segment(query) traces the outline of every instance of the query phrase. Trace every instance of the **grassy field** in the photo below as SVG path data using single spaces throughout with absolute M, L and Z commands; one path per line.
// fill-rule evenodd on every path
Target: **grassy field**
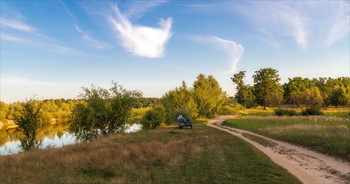
M 282 168 L 273 163 L 268 157 L 242 140 L 222 131 L 211 128 L 197 122 L 192 129 L 184 129 L 164 128 L 152 131 L 143 131 L 131 134 L 112 135 L 89 143 L 82 143 L 61 148 L 55 148 L 44 150 L 34 151 L 7 156 L 0 156 L 0 183 L 202 183 L 232 183 L 247 184 L 256 183 L 277 184 L 300 183 L 297 179 Z
M 243 116 L 271 116 L 275 115 L 274 110 L 278 109 L 278 107 L 274 107 L 268 108 L 265 110 L 261 107 L 257 107 L 257 108 L 246 109 L 238 111 L 237 114 L 239 114 Z M 350 115 L 350 108 L 340 108 L 330 107 L 328 108 L 321 108 L 321 112 L 326 116 L 334 116 L 349 117 Z M 284 109 L 291 109 L 296 111 L 298 115 L 301 115 L 302 111 L 302 108 L 283 107 L 281 108 Z
M 224 122 L 225 125 L 237 128 L 249 130 L 273 138 L 310 148 L 310 149 L 334 156 L 346 159 L 350 162 L 350 119 L 342 117 L 320 116 L 312 116 L 308 117 L 298 116 L 289 117 L 261 116 L 239 116 L 241 117 Z

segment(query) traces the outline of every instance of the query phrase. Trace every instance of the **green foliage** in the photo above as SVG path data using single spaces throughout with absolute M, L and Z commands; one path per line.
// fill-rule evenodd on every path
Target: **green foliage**
M 275 109 L 274 111 L 276 116 L 293 116 L 297 115 L 297 112 L 295 110 L 281 109 Z
M 21 108 L 16 108 L 17 113 L 18 112 L 14 118 L 15 122 L 18 126 L 17 131 L 21 132 L 24 136 L 20 137 L 21 146 L 24 150 L 28 150 L 37 148 L 40 144 L 41 143 L 37 140 L 37 136 L 40 129 L 44 127 L 48 124 L 51 123 L 43 116 L 42 111 L 42 102 L 33 100 L 28 100 L 28 101 L 22 104 Z
M 257 101 L 259 105 L 262 105 L 266 110 L 266 106 L 275 105 L 279 105 L 282 103 L 283 99 L 283 92 L 284 92 L 283 88 L 279 83 L 280 79 L 277 70 L 270 68 L 264 68 L 257 71 L 255 71 L 255 75 L 253 76 L 254 80 L 254 93 Z
M 8 110 L 8 105 L 5 103 L 1 101 L 0 102 L 0 121 L 5 120 L 6 119 L 6 115 Z
M 140 121 L 144 129 L 155 129 L 159 127 L 161 123 L 164 123 L 166 118 L 165 113 L 165 109 L 161 106 L 156 106 L 151 109 L 147 111 Z
M 323 104 L 323 99 L 321 95 L 320 91 L 318 87 L 312 87 L 310 88 L 305 90 L 303 94 L 303 103 L 309 108 L 317 110 L 317 109 L 319 110 Z
M 252 86 L 248 85 L 245 84 L 243 80 L 245 76 L 245 71 L 240 71 L 239 73 L 232 75 L 234 76 L 230 79 L 237 85 L 236 88 L 237 92 L 235 96 L 235 97 L 240 104 L 244 105 L 244 107 L 249 108 L 256 106 L 255 101 L 255 97 L 253 93 L 254 89 Z
M 197 104 L 198 112 L 199 117 L 211 118 L 215 115 L 220 113 L 223 107 L 227 102 L 227 100 L 226 93 L 223 91 L 214 77 L 210 75 L 208 77 L 204 76 L 206 75 L 200 74 L 197 78 L 193 85 L 193 93 L 196 104 Z
M 303 109 L 302 114 L 304 116 L 308 116 L 319 115 L 323 115 L 325 114 L 321 112 L 320 109 L 316 108 L 308 108 L 304 110 Z
M 166 122 L 169 123 L 173 122 L 177 119 L 174 113 L 176 109 L 185 109 L 189 112 L 191 117 L 196 118 L 198 115 L 198 106 L 196 102 L 194 97 L 194 93 L 193 89 L 188 88 L 185 82 L 183 80 L 182 85 L 182 86 L 168 92 L 162 97 L 161 102 L 164 108 L 165 108 L 166 116 Z
M 91 88 L 83 88 L 84 92 L 81 96 L 85 101 L 81 103 L 76 105 L 73 111 L 71 129 L 76 135 L 79 139 L 86 140 L 90 140 L 98 137 L 104 135 L 121 131 L 124 125 L 127 121 L 131 113 L 132 107 L 136 101 L 135 99 L 140 97 L 142 93 L 135 91 L 128 91 L 119 86 L 115 83 L 112 84 L 114 85 L 110 90 L 95 87 L 91 85 Z

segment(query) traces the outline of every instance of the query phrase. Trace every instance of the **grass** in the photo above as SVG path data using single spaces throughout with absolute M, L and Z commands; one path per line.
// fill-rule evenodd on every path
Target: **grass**
M 186 129 L 164 128 L 152 131 L 142 131 L 137 133 L 113 135 L 88 143 L 81 143 L 63 147 L 29 152 L 6 156 L 0 156 L 0 183 L 88 183 L 216 183 L 232 183 L 247 184 L 254 183 L 258 184 L 301 183 L 295 177 L 291 175 L 284 169 L 276 165 L 265 155 L 240 139 L 225 132 L 208 127 L 200 123 L 196 123 L 193 129 Z
M 249 139 L 262 145 L 266 147 L 275 147 L 277 144 L 273 142 L 257 136 L 247 133 L 242 133 L 243 136 Z
M 272 138 L 288 142 L 310 148 L 310 149 L 333 156 L 345 159 L 350 161 L 350 119 L 342 117 L 319 116 L 301 117 L 303 116 L 295 117 L 297 116 L 289 117 L 278 117 L 272 116 L 268 117 L 254 116 L 244 116 L 224 122 L 224 125 L 252 131 Z
M 265 111 L 262 107 L 256 107 L 258 108 L 254 108 L 237 111 L 239 112 L 237 113 L 243 116 L 271 116 L 275 115 L 274 110 L 279 109 L 276 107 L 267 108 Z M 350 108 L 340 108 L 331 107 L 327 108 L 322 108 L 321 111 L 324 115 L 329 116 L 334 116 L 349 117 L 350 115 Z M 302 111 L 302 108 L 293 108 L 287 107 L 286 109 L 291 110 L 293 110 L 298 114 L 296 115 L 301 115 Z M 282 107 L 282 109 L 285 109 L 285 108 Z

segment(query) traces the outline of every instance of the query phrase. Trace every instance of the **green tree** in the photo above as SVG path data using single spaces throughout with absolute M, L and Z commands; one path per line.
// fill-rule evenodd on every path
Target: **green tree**
M 40 142 L 37 138 L 40 129 L 49 123 L 46 120 L 42 115 L 42 102 L 34 100 L 28 100 L 27 102 L 23 103 L 21 108 L 16 108 L 17 113 L 14 117 L 15 122 L 18 126 L 17 131 L 18 131 L 24 135 L 20 137 L 21 146 L 24 150 L 28 150 L 37 148 L 40 144 Z
M 349 87 L 347 88 L 343 87 L 345 86 L 340 86 L 336 85 L 332 90 L 329 96 L 330 103 L 335 106 L 337 107 L 340 106 L 346 106 L 350 105 L 350 92 Z
M 309 79 L 300 77 L 296 77 L 292 78 L 288 78 L 289 80 L 289 82 L 285 84 L 284 85 L 284 97 L 287 103 L 293 104 L 299 107 L 302 105 L 303 96 L 304 92 L 310 85 Z
M 191 115 L 191 117 L 195 118 L 199 115 L 198 114 L 197 104 L 194 98 L 194 94 L 193 89 L 188 88 L 185 82 L 183 80 L 182 85 L 182 86 L 168 92 L 163 96 L 161 100 L 163 107 L 165 107 L 166 117 L 166 121 L 168 122 L 172 122 L 176 120 L 175 114 L 174 113 L 176 109 L 186 109 Z
M 219 114 L 223 107 L 227 101 L 226 93 L 223 91 L 214 77 L 210 75 L 207 78 L 205 75 L 201 74 L 196 78 L 198 79 L 194 82 L 193 87 L 194 99 L 197 105 L 198 111 L 198 115 L 201 117 L 212 117 L 217 114 Z
M 131 114 L 131 108 L 136 104 L 136 98 L 141 98 L 141 93 L 137 91 L 128 91 L 122 88 L 123 87 L 113 82 L 113 87 L 109 90 L 101 88 L 97 88 L 92 85 L 90 89 L 88 88 L 83 88 L 84 92 L 81 96 L 84 100 L 82 103 L 76 105 L 73 111 L 72 116 L 72 120 L 71 129 L 76 135 L 79 139 L 84 140 L 90 140 L 98 137 L 104 135 L 121 131 L 128 119 Z
M 247 71 L 241 71 L 238 73 L 234 74 L 232 78 L 230 79 L 237 85 L 236 88 L 236 92 L 237 90 L 235 97 L 237 100 L 237 102 L 243 105 L 247 108 L 255 106 L 254 105 L 255 96 L 253 95 L 253 91 L 254 91 L 253 87 L 244 83 L 243 79 L 245 78 L 245 72 Z
M 280 79 L 277 70 L 270 68 L 264 68 L 257 71 L 255 71 L 255 75 L 253 76 L 254 80 L 254 92 L 257 102 L 261 105 L 266 109 L 266 106 L 273 105 L 280 105 L 283 99 L 283 88 L 279 83 Z
M 318 87 L 313 87 L 306 89 L 303 94 L 303 102 L 306 106 L 308 108 L 314 109 L 318 111 L 323 104 L 323 98 L 320 91 Z

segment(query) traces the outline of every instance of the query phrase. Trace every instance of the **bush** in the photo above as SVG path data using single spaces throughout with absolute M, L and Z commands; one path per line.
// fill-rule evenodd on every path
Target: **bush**
M 222 107 L 221 112 L 222 115 L 229 115 L 236 114 L 238 111 L 243 110 L 244 110 L 244 107 L 240 104 L 236 103 L 236 104 L 233 105 L 235 106 L 230 105 L 226 105 Z
M 146 112 L 144 116 L 142 117 L 141 122 L 142 125 L 144 129 L 155 129 L 160 126 L 161 123 L 165 122 L 166 117 L 165 115 L 165 111 L 163 107 L 161 106 L 156 106 Z
M 324 115 L 319 109 L 313 108 L 310 108 L 303 110 L 302 113 L 303 116 L 316 115 Z
M 274 110 L 276 116 L 293 116 L 297 115 L 297 112 L 295 110 L 281 109 L 278 109 Z

